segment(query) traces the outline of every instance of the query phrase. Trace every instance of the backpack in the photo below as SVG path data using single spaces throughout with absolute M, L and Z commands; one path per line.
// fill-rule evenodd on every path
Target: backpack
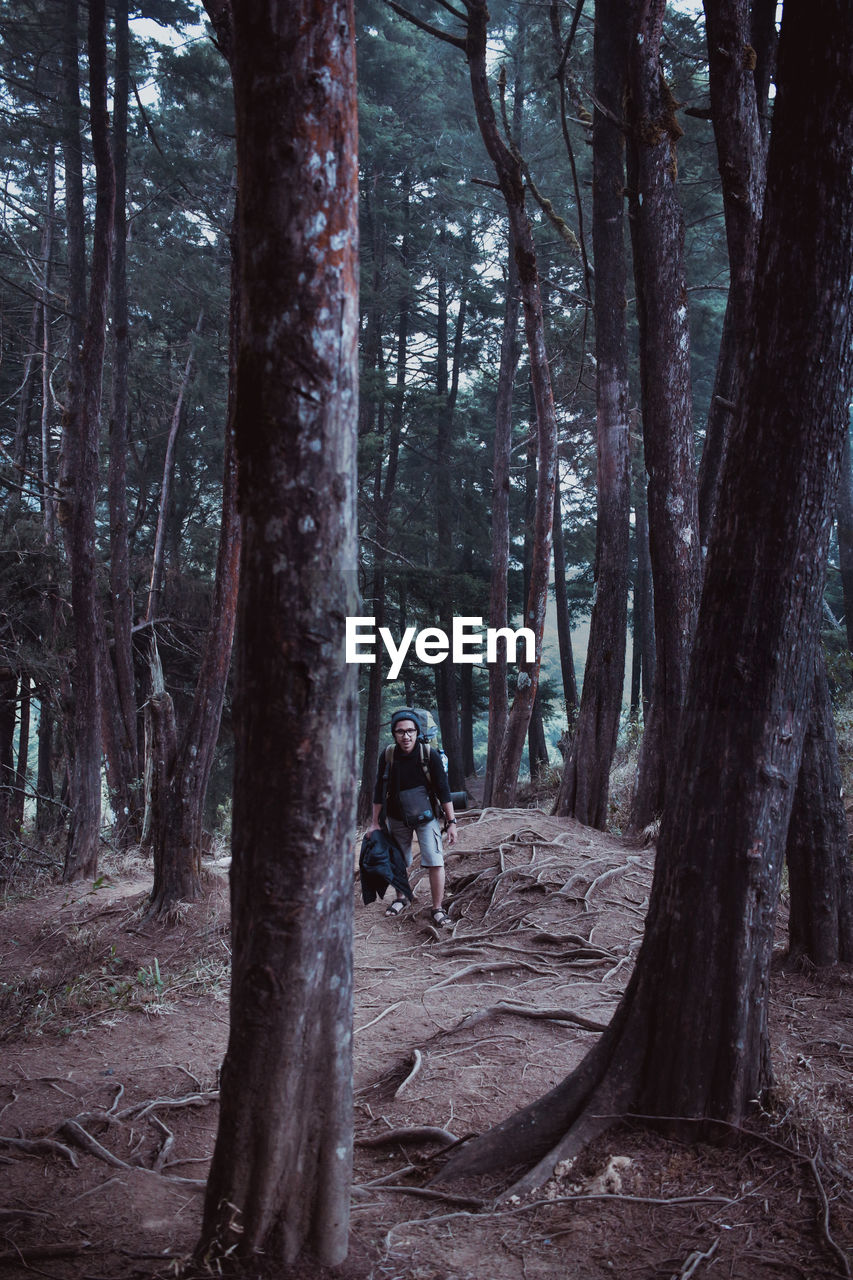
M 440 821 L 443 815 L 429 767 L 429 748 L 434 744 L 446 769 L 446 757 L 437 744 L 438 726 L 431 712 L 423 708 L 398 708 L 409 712 L 412 720 L 418 726 L 417 748 L 419 759 L 431 805 L 436 818 Z M 387 813 L 387 801 L 390 784 L 391 769 L 394 757 L 395 745 L 387 746 L 384 753 L 385 762 L 383 802 L 383 807 Z

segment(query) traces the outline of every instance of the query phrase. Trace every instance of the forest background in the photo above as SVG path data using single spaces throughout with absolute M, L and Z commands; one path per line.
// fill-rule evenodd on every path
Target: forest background
M 191 814 L 182 845 L 200 845 L 202 799 L 206 827 L 227 819 L 233 754 L 225 673 L 236 597 L 236 535 L 222 504 L 233 462 L 227 452 L 230 262 L 234 188 L 233 109 L 229 70 L 198 5 L 179 2 L 114 11 L 115 35 L 105 67 L 117 196 L 109 297 L 99 295 L 99 120 L 89 103 L 90 69 L 78 6 L 3 6 L 4 153 L 1 402 L 3 406 L 2 661 L 0 697 L 0 822 L 5 833 L 20 833 L 25 814 L 42 832 L 67 822 L 80 764 L 86 657 L 100 692 L 108 819 L 118 842 L 157 841 L 157 792 L 177 791 Z M 361 238 L 359 496 L 361 607 L 397 635 L 460 615 L 490 618 L 495 433 L 508 375 L 510 426 L 508 616 L 520 619 L 531 575 L 537 467 L 536 412 L 502 198 L 483 144 L 460 54 L 377 0 L 360 0 L 358 19 Z M 527 756 L 531 776 L 559 762 L 577 718 L 596 565 L 596 367 L 592 313 L 592 10 L 565 10 L 560 6 L 492 5 L 487 56 L 507 133 L 523 164 L 542 292 L 547 350 L 558 425 L 558 508 L 550 604 Z M 698 459 L 712 401 L 730 274 L 703 19 L 694 6 L 667 11 L 661 46 L 662 69 L 678 112 L 677 187 L 683 212 L 691 419 Z M 363 741 L 362 817 L 384 722 L 394 704 L 421 704 L 437 709 L 454 787 L 485 767 L 490 677 L 483 667 L 428 668 L 411 659 L 393 684 L 382 666 L 360 669 Z M 628 287 L 627 312 L 631 469 L 627 683 L 620 701 L 623 748 L 635 746 L 649 707 L 655 665 L 636 297 Z M 849 663 L 842 567 L 851 558 L 849 515 L 833 541 L 824 617 L 834 690 L 846 693 Z M 92 484 L 90 546 L 80 551 L 78 507 L 65 498 L 86 471 Z M 91 833 L 80 842 L 76 803 L 67 871 L 96 865 Z M 89 397 L 89 461 L 74 459 L 70 423 Z M 87 386 L 77 386 L 67 355 L 86 333 L 93 361 Z M 150 769 L 165 732 L 166 775 L 157 781 Z M 605 821 L 624 826 L 629 813 L 614 800 Z M 80 603 L 89 575 L 92 611 Z

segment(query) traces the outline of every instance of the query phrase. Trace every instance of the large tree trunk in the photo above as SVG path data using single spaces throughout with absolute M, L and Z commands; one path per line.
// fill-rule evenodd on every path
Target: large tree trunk
M 684 223 L 677 191 L 676 145 L 682 132 L 675 115 L 676 105 L 662 74 L 660 52 L 665 0 L 641 0 L 629 60 L 629 147 L 628 184 L 631 195 L 631 227 L 638 316 L 644 455 L 648 479 L 647 495 L 650 555 L 654 588 L 655 680 L 651 709 L 642 740 L 631 814 L 632 827 L 642 830 L 662 812 L 668 773 L 672 767 L 686 688 L 701 582 L 697 495 L 693 441 L 688 312 L 684 256 Z
M 109 290 L 110 246 L 115 187 L 108 133 L 105 10 L 104 0 L 90 0 L 88 38 L 91 128 L 96 177 L 96 195 L 90 294 L 82 349 L 71 348 L 67 407 L 63 427 L 60 522 L 63 526 L 71 574 L 71 598 L 75 635 L 74 690 L 74 742 L 72 788 L 72 815 L 63 876 L 66 882 L 96 874 L 100 821 L 101 707 L 99 638 L 102 633 L 98 607 L 95 511 L 98 483 L 99 415 Z M 76 57 L 70 62 L 72 44 L 76 45 L 76 3 L 68 4 L 68 42 L 65 71 L 70 123 L 74 114 L 72 98 L 76 97 Z M 78 234 L 82 225 L 82 192 L 68 187 L 69 223 Z M 79 277 L 79 262 L 72 263 L 72 274 Z M 74 151 L 74 138 L 68 134 L 69 151 Z
M 621 126 L 633 3 L 628 8 L 615 0 L 596 0 L 594 74 L 596 108 L 593 123 L 593 164 L 594 170 L 593 241 L 595 269 L 597 452 L 597 522 L 594 601 L 577 728 L 555 803 L 555 812 L 603 829 L 607 822 L 610 768 L 617 741 L 625 675 L 630 524 L 629 422 L 627 409 L 628 377 L 625 322 L 626 276 L 624 236 L 624 140 Z
M 206 1197 L 201 1250 L 283 1265 L 310 1249 L 326 1265 L 340 1264 L 347 1251 L 352 1134 L 351 1025 L 352 833 L 355 814 L 353 747 L 357 733 L 356 669 L 344 661 L 345 618 L 356 613 L 355 449 L 357 421 L 357 171 L 354 15 L 351 2 L 288 4 L 238 5 L 233 11 L 240 248 L 241 330 L 235 418 L 242 542 L 235 705 L 236 750 L 231 874 L 233 949 L 230 1037 L 222 1072 L 220 1121 Z
M 790 894 L 789 947 L 791 959 L 805 959 L 820 967 L 853 960 L 853 880 L 836 736 L 824 655 L 819 641 L 816 647 L 811 708 L 786 844 Z
M 776 903 L 795 780 L 799 769 L 841 446 L 842 416 L 853 378 L 853 316 L 848 299 L 853 255 L 853 97 L 848 91 L 853 32 L 843 0 L 815 8 L 804 0 L 787 0 L 782 23 L 779 75 L 757 278 L 750 370 L 722 478 L 728 500 L 714 525 L 680 742 L 680 762 L 664 815 L 644 941 L 631 981 L 608 1029 L 578 1069 L 552 1092 L 451 1156 L 444 1178 L 534 1160 L 537 1166 L 514 1187 L 519 1193 L 549 1177 L 556 1160 L 571 1158 L 586 1139 L 624 1113 L 741 1122 L 769 1083 L 768 992 Z

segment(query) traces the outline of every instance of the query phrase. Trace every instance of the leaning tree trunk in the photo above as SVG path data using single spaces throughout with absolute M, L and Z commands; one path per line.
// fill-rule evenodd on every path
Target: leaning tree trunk
M 640 831 L 662 813 L 667 777 L 675 763 L 674 752 L 686 689 L 701 581 L 697 492 L 693 441 L 689 327 L 684 254 L 684 224 L 677 188 L 677 140 L 683 134 L 676 118 L 676 104 L 663 76 L 660 54 L 665 0 L 640 0 L 629 60 L 629 145 L 628 186 L 631 193 L 631 231 L 637 300 L 644 456 L 648 479 L 647 493 L 649 544 L 654 588 L 655 676 L 651 710 L 643 735 L 632 803 L 631 826 Z
M 750 372 L 722 478 L 728 500 L 714 525 L 680 740 L 679 765 L 664 815 L 644 941 L 631 982 L 606 1032 L 576 1071 L 546 1096 L 452 1155 L 442 1177 L 466 1175 L 526 1161 L 538 1162 L 513 1188 L 519 1193 L 549 1177 L 556 1161 L 572 1157 L 587 1138 L 626 1113 L 740 1123 L 769 1083 L 768 991 L 777 895 L 795 781 L 800 762 L 841 448 L 842 416 L 853 378 L 853 318 L 848 295 L 853 256 L 853 98 L 848 89 L 853 32 L 843 0 L 815 8 L 805 0 L 787 0 L 782 21 L 779 75 L 757 278 Z
M 352 2 L 234 5 L 233 79 L 235 88 L 240 251 L 241 330 L 235 416 L 240 512 L 243 527 L 234 722 L 236 745 L 231 879 L 233 954 L 230 1037 L 222 1072 L 220 1121 L 205 1202 L 201 1252 L 289 1265 L 306 1249 L 328 1265 L 340 1264 L 347 1252 L 352 1134 L 352 836 L 355 814 L 354 744 L 358 734 L 356 669 L 344 661 L 345 619 L 357 613 L 355 477 L 358 306 L 355 22 Z
M 70 351 L 71 374 L 63 430 L 63 464 L 60 476 L 60 522 L 63 526 L 71 576 L 71 596 L 75 641 L 75 661 L 73 669 L 74 713 L 74 741 L 72 787 L 72 815 L 63 875 L 66 882 L 95 874 L 98 859 L 100 818 L 101 710 L 98 639 L 101 634 L 97 592 L 97 565 L 95 511 L 98 485 L 99 417 L 109 290 L 110 244 L 115 188 L 108 122 L 105 16 L 105 0 L 90 0 L 88 37 L 91 129 L 96 178 L 96 199 L 89 303 L 82 349 Z M 78 232 L 83 220 L 81 204 L 69 216 Z M 76 65 L 66 65 L 70 97 L 70 77 L 77 74 Z M 76 23 L 76 5 L 69 5 L 69 35 L 72 16 Z
M 624 236 L 624 140 L 621 124 L 632 10 L 616 0 L 596 0 L 594 70 L 596 105 L 593 124 L 593 241 L 596 276 L 595 280 L 597 451 L 597 518 L 594 602 L 576 733 L 563 772 L 554 812 L 602 829 L 607 823 L 610 768 L 617 741 L 622 706 L 625 668 L 630 528 L 630 472 L 626 330 L 626 274 Z
M 793 960 L 805 959 L 820 967 L 853 960 L 853 879 L 835 726 L 823 652 L 819 640 L 816 645 L 810 713 L 787 839 L 786 852 L 789 874 L 790 903 L 789 920 L 789 955 Z
M 507 208 L 519 280 L 537 424 L 538 474 L 533 556 L 524 623 L 536 636 L 534 661 L 519 661 L 516 688 L 496 764 L 491 800 L 497 807 L 509 807 L 514 802 L 520 763 L 539 680 L 550 568 L 557 455 L 557 428 L 552 386 L 545 344 L 544 325 L 536 252 L 529 220 L 524 207 L 524 189 L 520 159 L 505 144 L 498 129 L 489 88 L 486 52 L 488 16 L 485 0 L 471 0 L 467 5 L 467 33 L 464 45 L 469 68 L 473 99 L 481 135 L 493 164 Z
M 216 747 L 229 670 L 237 604 L 241 531 L 237 507 L 237 465 L 234 437 L 234 408 L 237 352 L 239 348 L 240 300 L 236 263 L 239 234 L 235 220 L 231 238 L 232 272 L 228 413 L 225 430 L 224 471 L 220 534 L 209 629 L 191 710 L 175 752 L 167 784 L 152 804 L 152 817 L 155 879 L 147 915 L 157 917 L 170 913 L 178 901 L 193 901 L 201 895 L 201 864 L 204 802 Z

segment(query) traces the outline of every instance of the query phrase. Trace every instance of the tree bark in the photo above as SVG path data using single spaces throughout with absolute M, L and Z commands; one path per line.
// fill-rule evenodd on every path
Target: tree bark
M 63 425 L 63 454 L 60 481 L 62 496 L 58 518 L 64 530 L 71 575 L 71 598 L 75 637 L 74 690 L 74 743 L 72 785 L 72 815 L 63 875 L 66 882 L 96 874 L 100 822 L 101 704 L 98 639 L 101 633 L 98 603 L 95 510 L 98 482 L 99 416 L 109 290 L 110 244 L 115 188 L 107 112 L 106 25 L 104 0 L 90 0 L 88 36 L 91 129 L 96 178 L 96 195 L 91 272 L 91 288 L 80 355 L 72 344 L 67 408 Z M 82 226 L 82 190 L 68 188 L 69 224 L 77 234 Z M 74 116 L 72 99 L 76 96 L 76 58 L 65 66 L 70 121 Z M 69 43 L 65 54 L 70 58 L 72 21 L 76 30 L 76 4 L 71 0 L 68 5 Z M 69 264 L 75 281 L 79 276 L 79 260 Z M 68 134 L 68 151 L 73 154 L 76 140 Z
M 837 514 L 837 530 L 840 572 L 844 605 L 844 620 L 848 649 L 853 655 L 853 461 L 851 457 L 849 414 L 848 421 L 844 434 Z
M 806 959 L 818 967 L 853 961 L 853 880 L 836 735 L 824 656 L 819 640 L 816 645 L 810 715 L 788 832 L 786 852 L 789 874 L 790 905 L 789 920 L 789 955 L 792 960 Z
M 683 132 L 676 118 L 676 104 L 663 75 L 660 56 L 665 0 L 640 0 L 630 52 L 628 79 L 630 217 L 638 315 L 644 456 L 648 479 L 647 492 L 649 543 L 654 588 L 655 680 L 650 715 L 643 734 L 632 805 L 631 825 L 640 831 L 662 813 L 668 774 L 672 769 L 686 687 L 701 584 L 697 491 L 693 443 L 688 306 L 684 260 L 684 225 L 677 189 L 677 141 Z
M 235 424 L 242 530 L 235 710 L 236 749 L 232 851 L 233 971 L 229 1044 L 222 1072 L 220 1121 L 206 1197 L 201 1252 L 289 1265 L 306 1249 L 328 1265 L 339 1265 L 347 1251 L 352 1132 L 351 1031 L 352 832 L 356 802 L 352 745 L 358 733 L 355 668 L 344 661 L 345 618 L 356 613 L 355 449 L 357 430 L 357 171 L 354 16 L 351 2 L 287 4 L 235 5 L 233 69 L 237 133 L 241 314 Z
M 853 257 L 853 96 L 848 92 L 853 36 L 846 4 L 836 0 L 816 10 L 804 0 L 787 0 L 782 21 L 779 75 L 758 266 L 750 370 L 726 459 L 723 484 L 729 499 L 714 525 L 680 742 L 680 762 L 664 815 L 644 941 L 629 986 L 607 1030 L 579 1068 L 552 1092 L 451 1156 L 443 1178 L 534 1160 L 538 1163 L 514 1188 L 519 1194 L 549 1177 L 556 1161 L 572 1157 L 587 1138 L 626 1113 L 741 1122 L 770 1081 L 768 991 L 776 902 L 795 782 L 799 767 L 841 448 L 841 421 L 853 378 L 853 314 L 848 301 Z
M 628 47 L 635 5 L 625 6 L 613 0 L 597 0 L 595 22 L 594 78 L 596 106 L 593 122 L 593 245 L 595 269 L 597 456 L 597 522 L 594 602 L 576 733 L 563 772 L 554 812 L 602 829 L 607 822 L 610 768 L 618 737 L 625 673 L 630 526 L 629 422 L 627 409 L 628 375 L 625 322 L 626 278 L 624 235 L 624 140 L 621 122 L 626 84 Z

